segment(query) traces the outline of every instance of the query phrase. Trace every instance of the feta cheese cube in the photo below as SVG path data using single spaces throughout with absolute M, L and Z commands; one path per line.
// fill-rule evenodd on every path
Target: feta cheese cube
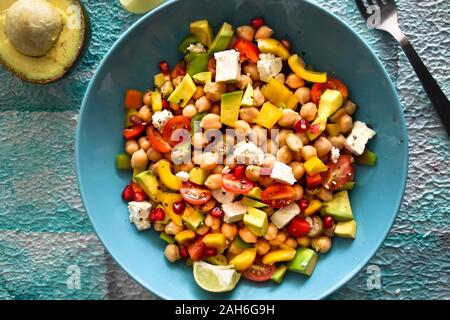
M 252 142 L 240 141 L 234 148 L 233 156 L 239 164 L 250 164 L 263 165 L 265 155 L 264 151 Z
M 181 171 L 175 174 L 176 178 L 177 177 L 179 181 L 184 182 L 188 181 L 189 177 L 189 173 L 188 173 L 184 171 Z
M 353 127 L 351 132 L 346 140 L 346 148 L 350 151 L 356 155 L 361 155 L 364 151 L 366 145 L 369 139 L 371 139 L 376 133 L 375 131 L 367 127 L 365 123 L 360 121 L 356 121 Z
M 151 223 L 148 219 L 149 214 L 152 207 L 152 204 L 146 201 L 140 202 L 133 201 L 128 203 L 129 217 L 130 223 L 134 223 L 137 229 L 141 231 L 142 230 L 148 229 L 151 227 Z
M 331 152 L 331 161 L 334 163 L 336 163 L 338 160 L 340 156 L 340 150 L 337 148 L 333 146 L 332 145 Z
M 270 176 L 272 178 L 278 182 L 285 183 L 291 185 L 293 185 L 296 181 L 291 167 L 279 161 L 276 161 L 273 167 L 272 172 Z
M 230 192 L 227 191 L 221 188 L 222 189 L 213 190 L 212 192 L 212 196 L 220 203 L 225 204 L 229 203 L 233 201 L 236 195 L 234 193 Z
M 294 202 L 285 207 L 281 208 L 271 215 L 270 219 L 272 223 L 273 222 L 279 229 L 283 228 L 296 216 L 300 213 L 300 208 L 297 203 Z
M 216 61 L 216 71 L 215 82 L 235 82 L 239 81 L 241 73 L 240 55 L 237 51 L 232 49 L 232 50 L 221 51 L 214 54 Z
M 236 202 L 225 203 L 227 204 L 222 204 L 222 208 L 224 212 L 224 218 L 223 218 L 226 223 L 231 223 L 239 221 L 243 219 L 244 215 L 247 211 L 247 206 L 243 205 L 240 201 L 234 201 Z
M 153 126 L 161 132 L 166 123 L 172 118 L 173 118 L 173 114 L 168 110 L 164 109 L 165 110 L 155 112 L 152 117 L 152 122 Z
M 276 56 L 272 54 L 260 54 L 259 56 L 260 60 L 257 63 L 257 68 L 260 78 L 261 81 L 267 82 L 273 77 L 277 76 L 281 71 L 283 66 L 282 62 L 282 58 Z
M 189 45 L 187 49 L 188 52 L 193 53 L 206 53 L 206 50 L 204 45 L 199 42 L 198 43 L 192 44 Z

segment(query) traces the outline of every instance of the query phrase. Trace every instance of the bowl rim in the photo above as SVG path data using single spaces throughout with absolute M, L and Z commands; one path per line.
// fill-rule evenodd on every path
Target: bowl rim
M 409 168 L 409 139 L 403 109 L 395 85 L 381 61 L 375 52 L 363 38 L 344 21 L 338 16 L 320 5 L 309 0 L 301 0 L 312 6 L 323 14 L 328 16 L 335 20 L 345 28 L 347 32 L 352 33 L 361 43 L 376 62 L 383 74 L 388 80 L 389 88 L 394 94 L 400 112 L 399 113 L 401 129 L 404 139 L 402 145 L 405 156 L 403 165 L 406 169 L 400 177 L 402 182 L 401 187 L 401 195 L 395 204 L 396 210 L 390 221 L 388 221 L 388 227 L 384 233 L 380 242 L 365 258 L 360 260 L 359 264 L 344 277 L 317 296 L 317 299 L 323 299 L 337 290 L 350 280 L 366 266 L 383 244 L 393 225 L 399 213 L 405 192 Z M 174 299 L 155 288 L 153 288 L 144 281 L 136 274 L 132 273 L 123 266 L 121 260 L 117 257 L 115 252 L 111 250 L 108 244 L 104 240 L 95 223 L 91 211 L 85 197 L 82 180 L 80 173 L 80 146 L 81 124 L 83 121 L 88 98 L 91 92 L 92 87 L 96 80 L 100 70 L 115 50 L 127 37 L 131 33 L 141 25 L 145 20 L 149 19 L 154 15 L 167 8 L 175 5 L 183 0 L 169 0 L 144 15 L 132 24 L 128 29 L 124 31 L 108 50 L 98 65 L 95 72 L 90 81 L 84 95 L 79 113 L 76 130 L 75 153 L 77 182 L 82 201 L 92 226 L 98 238 L 111 256 L 120 267 L 130 276 L 141 285 L 159 298 L 170 300 Z

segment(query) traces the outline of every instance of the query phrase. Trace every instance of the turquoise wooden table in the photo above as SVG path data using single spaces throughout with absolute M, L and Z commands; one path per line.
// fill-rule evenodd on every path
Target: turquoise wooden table
M 77 116 L 85 90 L 101 59 L 117 38 L 139 18 L 124 11 L 116 0 L 84 0 L 85 5 L 90 15 L 92 35 L 89 47 L 76 68 L 61 81 L 48 85 L 36 85 L 25 83 L 0 69 L 0 299 L 155 299 L 152 295 L 133 280 L 114 262 L 96 237 L 82 204 L 77 187 L 74 156 L 74 142 Z M 450 141 L 413 71 L 397 44 L 388 36 L 375 31 L 367 30 L 352 0 L 317 0 L 316 2 L 337 14 L 364 38 L 377 53 L 397 87 L 407 121 L 410 144 L 410 162 L 407 189 L 401 210 L 389 235 L 375 256 L 359 274 L 329 298 L 338 299 L 450 299 L 450 237 L 449 224 L 450 202 Z M 400 13 L 400 24 L 446 93 L 450 96 L 450 2 L 446 0 L 397 0 Z

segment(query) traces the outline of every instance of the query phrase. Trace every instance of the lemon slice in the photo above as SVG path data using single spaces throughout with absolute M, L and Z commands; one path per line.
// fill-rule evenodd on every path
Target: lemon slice
M 220 266 L 212 265 L 202 261 L 194 262 L 193 267 L 193 271 L 195 280 L 200 287 L 207 291 L 212 292 L 225 292 L 233 290 L 237 284 L 240 278 L 240 273 L 236 272 L 233 266 Z
M 132 13 L 137 14 L 142 14 L 147 12 L 158 6 L 164 2 L 166 0 L 120 0 L 120 2 L 124 9 Z

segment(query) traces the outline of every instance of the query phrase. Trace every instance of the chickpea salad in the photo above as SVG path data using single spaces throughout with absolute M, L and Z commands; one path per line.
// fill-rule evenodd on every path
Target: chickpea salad
M 233 290 L 242 277 L 252 281 L 272 281 L 279 285 L 288 271 L 311 277 L 320 254 L 325 254 L 331 249 L 333 236 L 355 239 L 357 227 L 352 211 L 348 192 L 355 187 L 355 164 L 374 166 L 377 156 L 365 146 L 376 134 L 364 122 L 353 119 L 357 106 L 349 98 L 349 90 L 343 82 L 308 65 L 293 51 L 290 41 L 276 38 L 274 32 L 260 16 L 237 28 L 225 22 L 215 36 L 208 20 L 190 22 L 190 31 L 177 48 L 184 58 L 171 68 L 166 60 L 157 64 L 161 72 L 154 76 L 154 85 L 145 91 L 128 89 L 124 100 L 126 124 L 122 134 L 125 140 L 125 153 L 116 156 L 116 165 L 119 170 L 131 170 L 131 182 L 123 188 L 122 197 L 128 205 L 130 222 L 139 230 L 154 229 L 166 243 L 164 254 L 169 262 L 184 260 L 186 265 L 193 267 L 194 279 L 200 287 L 213 293 Z

